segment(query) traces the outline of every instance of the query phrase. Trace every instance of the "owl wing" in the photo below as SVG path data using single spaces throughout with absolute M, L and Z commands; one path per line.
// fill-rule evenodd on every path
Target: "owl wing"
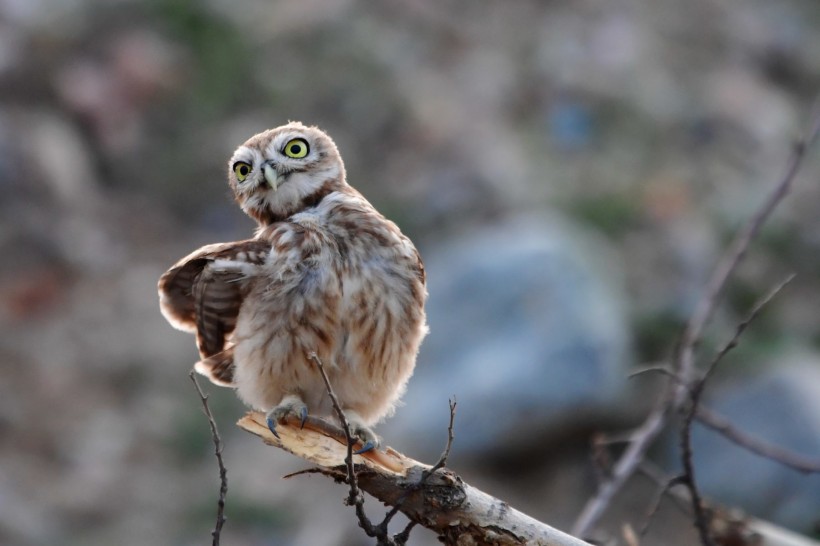
M 224 260 L 257 264 L 263 263 L 270 250 L 270 243 L 254 239 L 240 241 L 207 245 L 181 259 L 160 277 L 158 287 L 161 311 L 166 318 L 175 328 L 191 333 L 197 333 L 197 321 L 195 293 L 195 286 L 200 279 L 204 269 L 218 260 Z M 223 277 L 223 281 L 229 280 Z
M 230 385 L 232 380 L 232 348 L 226 340 L 235 327 L 238 313 L 247 290 L 249 275 L 253 268 L 264 263 L 271 249 L 270 243 L 252 239 L 237 242 L 213 244 L 203 247 L 179 261 L 160 278 L 158 286 L 162 313 L 171 324 L 179 329 L 196 334 L 198 347 L 202 359 L 195 368 L 217 384 Z

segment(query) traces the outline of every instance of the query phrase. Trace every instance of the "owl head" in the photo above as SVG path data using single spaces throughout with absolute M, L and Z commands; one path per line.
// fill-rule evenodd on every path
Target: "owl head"
M 286 125 L 271 129 L 253 136 L 235 151 L 229 162 L 229 182 L 238 203 L 245 212 L 263 226 L 282 220 L 316 202 L 318 196 L 346 184 L 343 163 L 335 143 L 327 134 L 315 127 L 308 127 L 298 122 L 291 122 Z

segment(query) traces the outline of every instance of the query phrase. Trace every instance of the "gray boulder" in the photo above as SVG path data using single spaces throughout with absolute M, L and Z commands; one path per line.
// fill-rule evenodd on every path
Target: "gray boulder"
M 739 507 L 754 515 L 804 532 L 811 530 L 820 515 L 820 475 L 805 475 L 775 462 L 751 453 L 727 440 L 716 432 L 696 426 L 693 431 L 694 460 L 697 479 L 706 495 L 726 505 Z M 709 405 L 728 418 L 736 428 L 780 447 L 808 457 L 820 458 L 820 358 L 815 355 L 796 357 L 763 374 L 713 390 Z
M 599 411 L 613 403 L 623 391 L 626 383 L 628 346 L 625 312 L 618 298 L 618 266 L 602 243 L 565 221 L 532 217 L 498 224 L 451 239 L 425 255 L 429 286 L 428 316 L 431 332 L 423 344 L 417 368 L 397 417 L 386 426 L 391 437 L 399 430 L 401 439 L 431 452 L 441 450 L 448 415 L 447 400 L 455 395 L 459 405 L 456 428 L 459 451 L 481 451 L 516 441 L 530 430 L 562 426 L 570 419 Z

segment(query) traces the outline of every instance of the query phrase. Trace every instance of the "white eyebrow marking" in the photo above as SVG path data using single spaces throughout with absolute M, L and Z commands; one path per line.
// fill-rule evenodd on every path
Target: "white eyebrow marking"
M 258 155 L 257 151 L 243 145 L 238 148 L 234 153 L 230 160 L 230 164 L 232 165 L 238 161 L 242 161 L 247 163 L 254 164 L 256 161 Z
M 313 146 L 311 145 L 311 141 L 308 137 L 308 135 L 297 130 L 292 130 L 276 135 L 272 140 L 265 152 L 269 155 L 281 154 L 286 143 L 296 138 L 300 138 L 308 142 L 308 146 L 311 154 L 313 151 Z

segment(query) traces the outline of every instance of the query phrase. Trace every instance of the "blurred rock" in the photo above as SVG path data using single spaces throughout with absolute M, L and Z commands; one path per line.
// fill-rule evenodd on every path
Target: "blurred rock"
M 33 237 L 13 236 L 6 238 L 0 238 L 0 251 L 11 262 L 0 271 L 0 325 L 6 321 L 18 321 L 30 319 L 54 309 L 66 296 L 69 289 L 72 272 L 51 241 Z
M 433 453 L 441 449 L 441 434 L 431 433 L 432 427 L 446 428 L 448 398 L 456 396 L 459 406 L 457 430 L 460 451 L 485 450 L 527 440 L 534 431 L 559 427 L 593 415 L 612 405 L 624 391 L 627 373 L 628 340 L 625 311 L 618 298 L 619 266 L 601 242 L 584 235 L 577 227 L 556 219 L 553 212 L 549 221 L 535 216 L 501 223 L 463 235 L 425 254 L 429 285 L 428 315 L 431 332 L 423 345 L 417 369 L 404 400 L 406 404 L 389 428 L 403 429 L 413 446 Z
M 181 52 L 170 42 L 155 32 L 141 29 L 133 29 L 108 38 L 104 55 L 75 57 L 65 64 L 56 74 L 54 83 L 58 95 L 65 107 L 85 121 L 93 130 L 95 136 L 105 151 L 115 156 L 122 156 L 134 152 L 145 139 L 143 123 L 148 109 L 165 95 L 181 86 L 185 80 Z
M 21 142 L 26 159 L 25 166 L 18 174 L 26 177 L 29 186 L 42 185 L 42 188 L 28 188 L 41 203 L 45 200 L 40 192 L 45 191 L 46 196 L 55 199 L 53 207 L 59 210 L 65 210 L 78 214 L 88 214 L 93 206 L 99 203 L 100 199 L 98 178 L 93 165 L 94 161 L 91 151 L 85 144 L 82 134 L 64 116 L 44 110 L 33 110 L 16 116 L 23 129 L 18 137 Z
M 737 506 L 756 516 L 804 532 L 810 532 L 817 523 L 820 503 L 820 475 L 805 475 L 773 461 L 751 453 L 710 430 L 697 426 L 693 430 L 694 460 L 698 482 L 706 495 L 728 506 Z M 776 368 L 744 381 L 737 381 L 723 388 L 714 388 L 707 404 L 730 420 L 737 429 L 785 449 L 815 459 L 820 458 L 820 356 L 813 354 L 778 359 Z

